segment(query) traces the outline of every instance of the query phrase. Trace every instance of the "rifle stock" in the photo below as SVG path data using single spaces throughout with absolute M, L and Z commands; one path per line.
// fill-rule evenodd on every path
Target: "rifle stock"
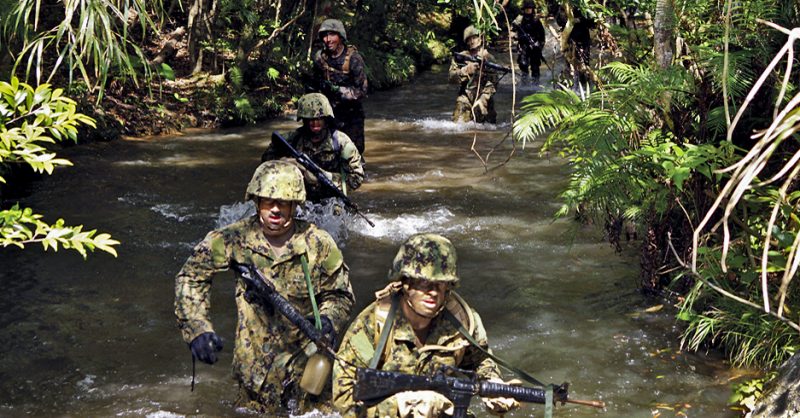
M 453 56 L 456 62 L 456 63 L 463 64 L 467 62 L 474 62 L 482 65 L 482 66 L 495 71 L 506 73 L 511 72 L 511 68 L 500 65 L 489 61 L 485 61 L 481 58 L 457 52 L 453 52 Z
M 353 202 L 326 176 L 321 168 L 309 157 L 305 154 L 298 151 L 281 135 L 277 132 L 273 132 L 271 138 L 274 145 L 277 150 L 284 150 L 293 158 L 307 170 L 311 172 L 324 187 L 329 190 L 338 198 L 342 201 L 347 209 L 364 219 L 371 227 L 375 226 L 373 222 L 366 217 L 360 210 L 357 205 Z

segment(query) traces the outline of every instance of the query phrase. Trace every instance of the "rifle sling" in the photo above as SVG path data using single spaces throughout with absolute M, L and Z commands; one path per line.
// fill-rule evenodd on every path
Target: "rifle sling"
M 376 370 L 379 363 L 386 345 L 388 338 L 392 328 L 400 300 L 400 292 L 392 293 L 392 298 L 391 305 L 382 329 L 378 344 L 371 360 L 369 367 Z
M 553 397 L 554 385 L 551 384 L 547 385 L 541 382 L 526 372 L 514 366 L 502 359 L 494 355 L 489 351 L 480 346 L 478 343 L 451 312 L 445 309 L 443 312 L 444 317 L 454 325 L 457 329 L 471 344 L 497 363 L 524 380 L 532 384 L 545 388 L 545 418 L 552 418 L 553 408 Z
M 321 320 L 319 310 L 316 301 L 314 293 L 312 284 L 310 278 L 310 274 L 308 266 L 307 254 L 303 253 L 300 257 L 302 267 L 304 274 L 309 296 L 312 306 L 316 329 L 321 331 L 322 327 Z

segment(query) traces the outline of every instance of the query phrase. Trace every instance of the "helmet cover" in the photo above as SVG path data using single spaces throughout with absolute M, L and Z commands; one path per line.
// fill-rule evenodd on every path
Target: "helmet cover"
M 424 233 L 411 236 L 400 247 L 395 257 L 388 275 L 389 281 L 397 281 L 406 278 L 426 280 L 437 282 L 444 282 L 456 285 L 459 281 L 457 274 L 457 257 L 455 248 L 451 241 L 441 235 L 430 233 Z
M 299 169 L 293 164 L 286 161 L 272 160 L 264 162 L 257 167 L 247 187 L 245 198 L 247 200 L 257 197 L 286 201 L 303 202 L 306 198 L 305 185 L 304 187 L 303 176 Z

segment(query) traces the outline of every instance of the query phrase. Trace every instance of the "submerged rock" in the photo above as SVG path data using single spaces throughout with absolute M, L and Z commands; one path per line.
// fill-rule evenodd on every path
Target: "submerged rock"
M 800 354 L 795 354 L 780 367 L 776 378 L 769 383 L 764 396 L 756 404 L 753 411 L 750 415 L 751 418 L 787 418 L 800 416 Z

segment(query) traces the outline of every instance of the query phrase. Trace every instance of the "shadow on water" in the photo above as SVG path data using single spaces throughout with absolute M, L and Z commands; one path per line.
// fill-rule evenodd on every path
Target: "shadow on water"
M 389 265 L 399 244 L 412 233 L 431 230 L 449 236 L 459 249 L 460 292 L 482 316 L 495 352 L 547 382 L 571 381 L 574 397 L 603 399 L 609 405 L 606 412 L 571 406 L 557 409 L 558 417 L 736 416 L 725 408 L 732 372 L 716 357 L 681 353 L 677 342 L 679 333 L 669 308 L 647 313 L 650 304 L 635 292 L 638 263 L 632 248 L 618 256 L 595 229 L 575 226 L 569 219 L 553 220 L 559 190 L 569 175 L 562 160 L 541 158 L 535 146 L 519 151 L 509 164 L 486 174 L 470 148 L 473 142 L 482 156 L 501 139 L 509 125 L 455 125 L 449 122 L 455 90 L 440 70 L 421 75 L 407 87 L 371 96 L 367 104 L 367 182 L 351 196 L 377 225 L 372 229 L 359 219 L 346 219 L 330 228 L 345 226 L 344 251 L 360 311 L 384 284 Z M 122 242 L 117 259 L 97 253 L 85 261 L 72 252 L 44 253 L 34 246 L 24 251 L 5 249 L 0 254 L 0 325 L 0 416 L 238 416 L 232 407 L 236 389 L 229 372 L 235 315 L 232 273 L 220 273 L 214 280 L 212 318 L 218 332 L 227 340 L 220 362 L 213 366 L 198 365 L 196 391 L 190 394 L 191 357 L 176 328 L 173 315 L 174 277 L 193 247 L 210 230 L 254 209 L 239 201 L 272 131 L 293 129 L 297 122 L 287 117 L 258 127 L 142 140 L 92 144 L 63 150 L 76 165 L 36 184 L 35 193 L 21 201 L 54 221 L 56 216 L 109 233 Z M 510 93 L 504 84 L 497 98 L 500 120 L 507 121 Z M 542 414 L 541 408 L 530 405 L 508 416 L 521 417 Z M 494 165 L 504 159 L 510 149 L 507 143 L 496 152 Z

